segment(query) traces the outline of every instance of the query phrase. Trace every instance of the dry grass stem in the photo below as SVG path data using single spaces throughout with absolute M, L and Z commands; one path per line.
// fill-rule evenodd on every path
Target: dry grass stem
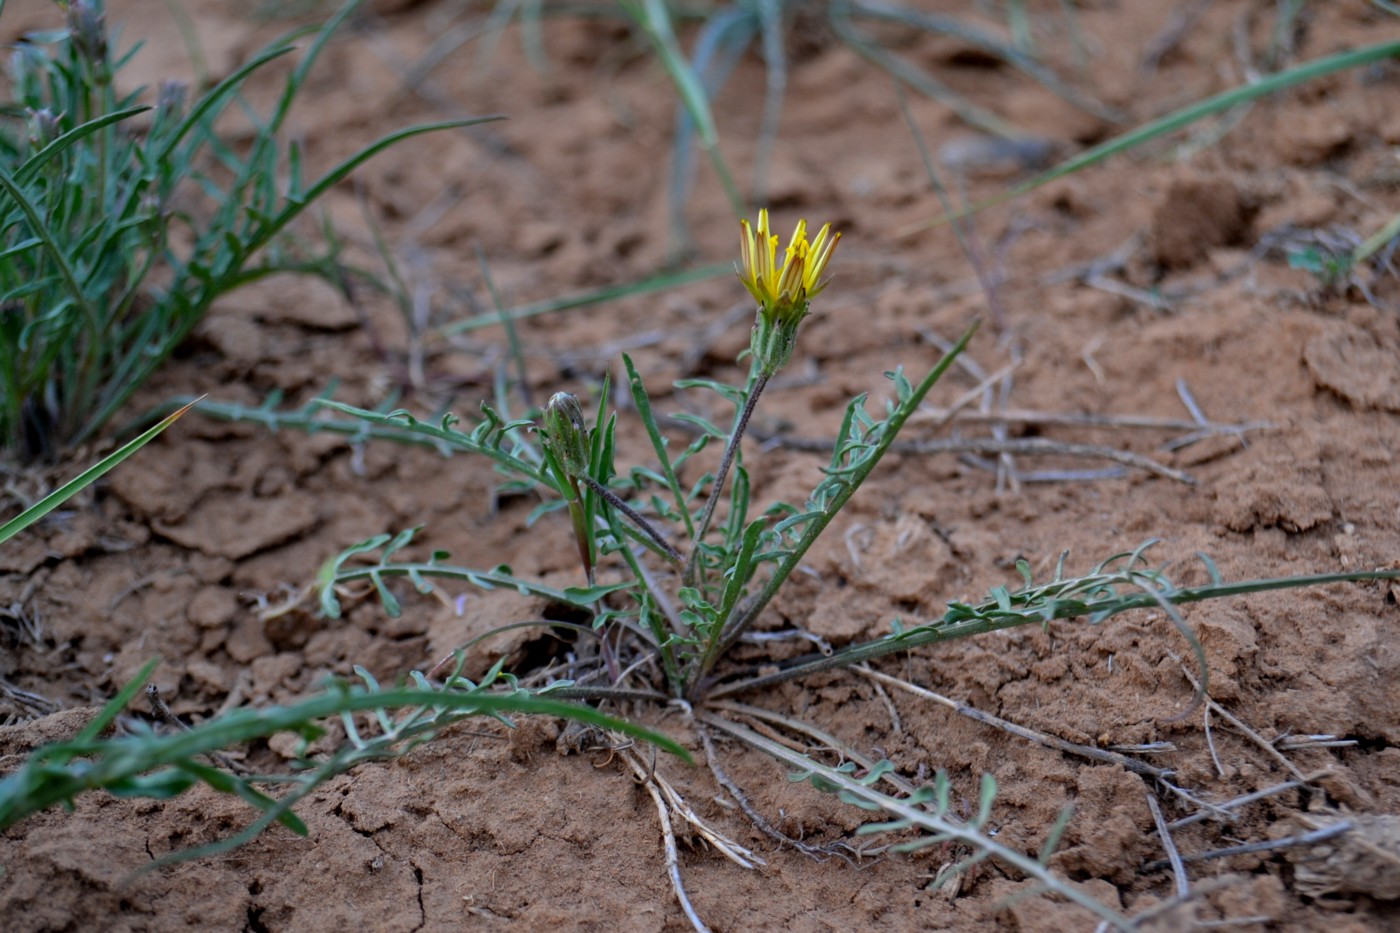
M 951 438 L 894 442 L 889 449 L 894 453 L 920 455 L 948 453 L 965 453 L 989 455 L 1042 456 L 1063 456 L 1075 458 L 1109 460 L 1190 486 L 1196 485 L 1196 480 L 1188 473 L 1169 467 L 1143 455 L 1096 445 L 1059 442 L 1043 438 L 998 439 L 994 438 Z M 828 453 L 834 448 L 830 440 L 792 437 L 776 437 L 771 441 L 782 448 L 817 453 Z
M 1069 754 L 1118 765 L 1136 773 L 1157 779 L 1165 779 L 1174 774 L 1170 769 L 1158 768 L 1132 758 L 1103 749 L 1078 744 L 1007 721 L 903 680 L 864 666 L 852 668 L 874 682 L 887 684 L 944 706 L 966 717 L 1049 748 Z
M 783 832 L 772 825 L 752 804 L 747 795 L 728 775 L 720 763 L 713 740 L 705 726 L 692 720 L 693 725 L 701 740 L 708 766 L 719 784 L 727 791 L 741 810 L 758 830 L 779 844 L 790 846 L 817 861 L 824 861 L 828 855 L 834 854 L 851 864 L 850 858 L 842 853 L 832 852 L 826 848 L 810 845 Z
M 1180 666 L 1183 674 L 1190 683 L 1198 696 L 1202 696 L 1208 707 L 1253 741 L 1269 755 L 1281 764 L 1297 781 L 1306 782 L 1307 778 L 1302 771 L 1298 768 L 1271 743 L 1266 740 L 1251 728 L 1218 704 L 1205 692 L 1196 676 L 1185 664 L 1181 662 Z
M 1226 772 L 1219 758 L 1215 745 L 1210 721 L 1211 713 L 1211 707 L 1207 705 L 1203 711 L 1203 727 L 1209 753 L 1217 771 L 1218 776 L 1222 778 L 1226 777 Z
M 1298 788 L 1332 774 L 1332 770 L 1324 770 L 1308 775 L 1305 781 L 1293 780 L 1280 783 L 1249 794 L 1243 795 L 1220 804 L 1214 808 L 1216 812 L 1201 811 L 1168 823 L 1170 829 L 1177 829 L 1213 818 L 1219 818 L 1221 814 L 1233 819 L 1228 812 L 1250 803 Z
M 664 799 L 669 813 L 679 816 L 702 838 L 732 862 L 742 868 L 751 870 L 766 862 L 746 848 L 711 827 L 693 811 L 672 785 L 657 773 L 651 763 L 644 761 L 638 748 L 625 738 L 613 737 L 614 743 L 623 743 L 627 746 L 619 749 L 620 757 L 627 762 L 638 781 L 656 789 Z
M 902 723 L 897 709 L 890 696 L 878 679 L 872 679 L 872 686 L 890 715 L 892 728 L 895 735 L 899 735 L 903 733 Z M 858 670 L 868 673 L 869 669 L 862 665 Z
M 1183 899 L 1187 898 L 1190 894 L 1189 880 L 1183 863 L 1162 813 L 1159 803 L 1149 787 L 1146 792 L 1146 798 L 1173 873 L 1177 897 Z
M 179 731 L 187 732 L 191 731 L 191 727 L 176 716 L 163 699 L 157 686 L 152 682 L 145 687 L 145 695 L 154 715 L 159 719 Z M 247 768 L 233 761 L 221 753 L 214 750 L 206 756 L 216 765 L 234 773 L 245 775 L 249 773 Z
M 1246 854 L 1253 854 L 1276 851 L 1295 847 L 1312 845 L 1332 839 L 1351 831 L 1354 827 L 1351 821 L 1343 820 L 1306 833 L 1290 836 L 1280 839 L 1249 843 L 1191 855 L 1179 856 L 1184 864 Z M 1166 860 L 1157 860 L 1143 866 L 1143 871 L 1156 871 L 1167 867 L 1171 864 Z
M 1134 415 L 1106 415 L 1084 412 L 1050 412 L 1027 409 L 1006 409 L 999 411 L 963 411 L 954 413 L 953 421 L 986 424 L 1001 424 L 1038 427 L 1053 426 L 1077 427 L 1114 430 L 1123 429 L 1206 432 L 1210 434 L 1233 435 L 1253 431 L 1278 430 L 1278 424 L 1266 421 L 1251 421 L 1232 424 Z M 911 424 L 933 420 L 941 422 L 946 420 L 951 409 L 925 408 L 910 419 Z
M 810 755 L 813 749 L 802 747 L 762 727 L 764 722 L 775 724 L 807 736 L 818 743 L 818 748 L 835 753 L 843 761 L 850 760 L 866 770 L 872 769 L 879 763 L 819 728 L 809 723 L 764 709 L 732 701 L 715 701 L 706 706 L 710 709 L 718 709 L 748 717 L 755 729 L 766 737 L 804 755 Z M 891 770 L 883 775 L 881 779 L 905 795 L 915 793 L 915 785 Z
M 61 708 L 60 704 L 34 693 L 25 690 L 0 677 L 0 698 L 13 702 L 22 712 L 18 714 L 7 714 L 3 723 L 7 725 L 16 722 L 47 715 L 56 712 Z
M 696 912 L 687 894 L 679 869 L 679 858 L 671 816 L 666 803 L 656 786 L 647 776 L 644 770 L 638 775 L 638 782 L 644 786 L 655 804 L 662 832 L 667 874 L 681 909 L 697 933 L 709 933 L 709 929 Z M 628 759 L 630 764 L 636 769 L 636 763 Z

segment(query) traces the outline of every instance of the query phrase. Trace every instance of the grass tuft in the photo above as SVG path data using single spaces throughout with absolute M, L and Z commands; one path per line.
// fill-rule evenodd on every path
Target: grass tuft
M 283 125 L 322 49 L 361 0 L 352 0 L 315 34 L 290 74 L 271 114 L 255 121 L 251 142 L 236 148 L 221 140 L 218 124 L 251 78 L 295 50 L 286 42 L 274 43 L 190 103 L 188 87 L 163 83 L 153 106 L 140 104 L 145 91 L 120 91 L 117 75 L 138 49 L 118 54 L 110 47 L 102 0 L 77 0 L 69 5 L 66 29 L 29 36 L 11 58 L 10 79 L 14 97 L 3 109 L 20 117 L 0 126 L 0 455 L 26 462 L 50 458 L 65 448 L 94 438 L 130 397 L 190 334 L 217 299 L 242 285 L 280 273 L 312 274 L 339 285 L 345 274 L 333 241 L 321 249 L 290 236 L 290 228 L 317 200 L 375 154 L 419 134 L 482 122 L 470 119 L 406 128 L 374 142 L 317 178 L 306 179 L 300 147 L 281 141 Z

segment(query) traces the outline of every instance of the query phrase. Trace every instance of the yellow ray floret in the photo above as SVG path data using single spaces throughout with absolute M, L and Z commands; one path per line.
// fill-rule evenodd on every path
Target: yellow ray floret
M 831 224 L 824 225 L 812 242 L 808 242 L 805 219 L 799 221 L 784 254 L 783 265 L 779 267 L 777 261 L 778 237 L 771 232 L 767 210 L 760 210 L 757 232 L 746 219 L 741 220 L 742 230 L 741 244 L 742 264 L 739 274 L 741 281 L 760 306 L 760 311 L 769 319 L 805 316 L 807 303 L 826 286 L 821 278 L 841 234 L 831 234 Z

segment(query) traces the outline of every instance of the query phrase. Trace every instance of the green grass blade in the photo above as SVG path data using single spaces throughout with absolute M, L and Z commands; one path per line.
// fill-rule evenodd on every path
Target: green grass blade
M 1108 594 L 1100 598 L 1086 600 L 1060 599 L 1038 607 L 1007 606 L 995 598 L 974 606 L 952 603 L 943 617 L 928 624 L 908 629 L 883 639 L 846 648 L 826 657 L 793 665 L 777 673 L 725 685 L 711 692 L 712 697 L 724 696 L 827 670 L 848 667 L 882 656 L 945 641 L 1030 624 L 1044 624 L 1054 619 L 1088 617 L 1098 622 L 1132 609 L 1159 608 L 1162 600 L 1174 605 L 1276 590 L 1302 588 L 1342 582 L 1389 581 L 1400 580 L 1400 570 L 1322 574 L 1252 580 L 1175 589 L 1165 592 L 1137 592 L 1125 595 Z
M 0 185 L 24 215 L 34 235 L 38 237 L 44 250 L 57 269 L 70 299 L 82 310 L 94 334 L 102 331 L 101 317 L 79 281 L 73 268 L 53 232 L 45 222 L 36 206 L 8 171 L 0 164 Z
M 343 180 L 361 165 L 381 152 L 402 141 L 419 135 L 451 129 L 461 128 L 506 119 L 502 116 L 488 116 L 421 124 L 391 133 L 358 151 L 322 176 L 298 199 L 287 204 L 279 214 L 269 220 L 245 245 L 246 251 L 251 254 L 267 244 L 310 204 Z
M 513 322 L 528 318 L 597 304 L 613 300 L 662 291 L 695 282 L 710 280 L 725 274 L 734 274 L 733 264 L 714 264 L 674 273 L 664 273 L 638 282 L 605 287 L 562 298 L 551 299 L 527 305 L 501 313 L 484 314 L 443 326 L 440 331 L 441 335 L 448 336 L 500 325 L 505 318 Z
M 1062 80 L 1054 71 L 1040 62 L 1029 50 L 1002 41 L 993 35 L 950 16 L 927 12 L 877 0 L 842 0 L 834 9 L 836 15 L 855 16 L 872 20 L 897 23 L 932 34 L 950 36 L 1010 65 L 1044 86 L 1053 93 L 1080 109 L 1106 120 L 1117 122 L 1123 118 L 1121 114 L 1090 98 Z
M 1396 214 L 1388 223 L 1358 246 L 1353 253 L 1351 259 L 1353 265 L 1361 263 L 1390 241 L 1400 235 L 1400 214 Z
M 854 27 L 848 16 L 833 7 L 830 23 L 837 36 L 860 56 L 926 96 L 950 108 L 964 121 L 989 133 L 1004 138 L 1013 139 L 1025 135 L 1013 125 L 993 113 L 970 102 L 920 68 L 895 55 L 873 41 Z
M 1181 129 L 1201 119 L 1320 77 L 1400 55 L 1400 39 L 1376 44 L 1318 59 L 1268 77 L 1255 83 L 1231 89 L 1184 107 L 1134 130 L 1101 143 L 1010 190 L 959 212 L 943 215 L 929 224 L 935 226 L 1004 202 L 1114 156 Z
M 501 294 L 495 283 L 484 249 L 479 244 L 473 244 L 483 280 L 507 337 L 507 343 L 511 359 L 515 367 L 523 404 L 528 409 L 533 407 L 524 353 L 518 332 L 509 316 Z
M 194 129 L 202 124 L 208 116 L 226 103 L 233 95 L 241 84 L 254 72 L 273 60 L 294 51 L 293 47 L 281 46 L 264 51 L 240 67 L 199 98 L 189 113 L 165 142 L 163 148 L 154 155 L 155 162 L 163 162 L 169 158 L 178 144 Z
M 362 4 L 363 0 L 347 0 L 316 33 L 315 37 L 288 80 L 269 126 L 269 135 L 279 132 L 310 70 L 333 35 L 344 21 Z
M 664 67 L 674 84 L 703 144 L 708 147 L 716 144 L 718 136 L 712 113 L 702 83 L 679 46 L 672 24 L 669 11 L 664 0 L 623 0 L 621 6 L 633 17 L 652 43 Z
M 27 184 L 34 174 L 49 160 L 103 127 L 117 123 L 150 110 L 150 106 L 138 106 L 103 115 L 81 124 L 57 137 L 31 156 L 15 170 L 14 177 L 15 182 L 20 185 Z
M 163 736 L 143 735 L 98 741 L 88 737 L 38 749 L 19 770 L 0 780 L 0 828 L 6 828 L 33 813 L 74 797 L 86 790 L 127 783 L 143 773 L 182 762 L 236 744 L 284 732 L 316 734 L 315 722 L 347 712 L 426 707 L 467 715 L 536 714 L 581 721 L 640 739 L 691 762 L 689 751 L 669 737 L 604 714 L 590 707 L 522 694 L 467 693 L 402 688 L 374 694 L 357 688 L 330 692 L 292 706 L 261 709 L 244 708 L 191 729 Z M 86 759 L 80 769 L 64 769 L 55 765 L 79 757 Z M 139 690 L 141 685 L 135 680 L 126 689 Z
M 74 739 L 74 743 L 84 743 L 94 741 L 101 733 L 121 712 L 143 687 L 160 661 L 160 657 L 154 657 L 148 661 L 111 701 L 106 704 L 99 713 Z
M 196 399 L 168 416 L 133 440 L 125 444 L 0 527 L 0 544 L 32 524 L 129 457 L 172 424 L 197 403 Z
M 753 557 L 763 533 L 766 523 L 765 518 L 759 518 L 749 525 L 741 540 L 739 551 L 730 570 L 730 575 L 726 583 L 718 614 L 719 619 L 726 619 L 737 603 L 754 568 Z M 712 637 L 719 638 L 722 632 L 715 631 Z
M 687 529 L 687 539 L 694 536 L 693 519 L 686 505 L 685 496 L 666 449 L 666 441 L 658 428 L 647 391 L 629 355 L 624 353 L 622 357 L 627 372 L 631 394 L 639 415 L 642 420 L 678 509 L 682 516 Z
M 622 8 L 632 16 L 651 42 L 694 124 L 702 147 L 707 154 L 724 188 L 732 209 L 740 218 L 747 213 L 745 203 L 718 148 L 718 136 L 709 101 L 701 81 L 680 47 L 672 26 L 669 11 L 664 0 L 621 0 Z

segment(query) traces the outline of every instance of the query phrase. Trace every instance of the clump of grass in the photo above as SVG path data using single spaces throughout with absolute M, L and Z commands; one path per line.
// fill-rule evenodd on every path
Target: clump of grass
M 90 440 L 194 329 L 216 300 L 240 286 L 279 273 L 315 274 L 338 284 L 345 276 L 333 240 L 319 247 L 290 237 L 289 228 L 314 202 L 370 157 L 411 136 L 476 120 L 413 127 L 379 139 L 317 178 L 306 178 L 302 147 L 282 140 L 282 128 L 321 50 L 361 0 L 352 0 L 313 35 L 269 115 L 253 115 L 252 142 L 235 148 L 221 140 L 218 126 L 226 110 L 244 105 L 239 92 L 252 76 L 294 51 L 293 34 L 267 48 L 200 96 L 173 81 L 161 85 L 152 109 L 142 90 L 122 91 L 117 76 L 138 49 L 114 49 L 101 0 L 73 0 L 63 29 L 33 35 L 16 47 L 9 64 L 13 95 L 0 128 L 0 455 L 27 461 L 50 457 L 64 447 Z
M 789 0 L 753 3 L 720 3 L 692 10 L 660 0 L 623 0 L 621 6 L 654 52 L 675 88 L 678 99 L 671 185 L 669 191 L 675 236 L 682 244 L 687 239 L 682 210 L 694 186 L 696 148 L 705 155 L 736 212 L 742 215 L 744 199 L 722 152 L 712 104 L 744 56 L 755 50 L 765 67 L 763 115 L 752 170 L 752 198 L 760 203 L 766 200 L 768 165 L 778 137 L 789 74 L 788 34 L 799 18 L 906 86 L 949 107 L 965 123 L 1002 140 L 1025 140 L 1028 134 L 994 112 L 977 105 L 938 80 L 927 69 L 893 51 L 898 43 L 877 37 L 871 30 L 900 31 L 906 36 L 945 35 L 1014 68 L 1076 106 L 1112 121 L 1119 115 L 1063 79 L 1034 54 L 1026 12 L 1014 4 L 1008 6 L 1008 25 L 1012 41 L 953 16 L 928 13 L 914 5 L 868 0 L 841 0 L 817 6 Z M 678 21 L 694 28 L 690 55 L 685 53 L 675 33 Z M 1072 9 L 1065 9 L 1072 35 L 1076 29 Z

